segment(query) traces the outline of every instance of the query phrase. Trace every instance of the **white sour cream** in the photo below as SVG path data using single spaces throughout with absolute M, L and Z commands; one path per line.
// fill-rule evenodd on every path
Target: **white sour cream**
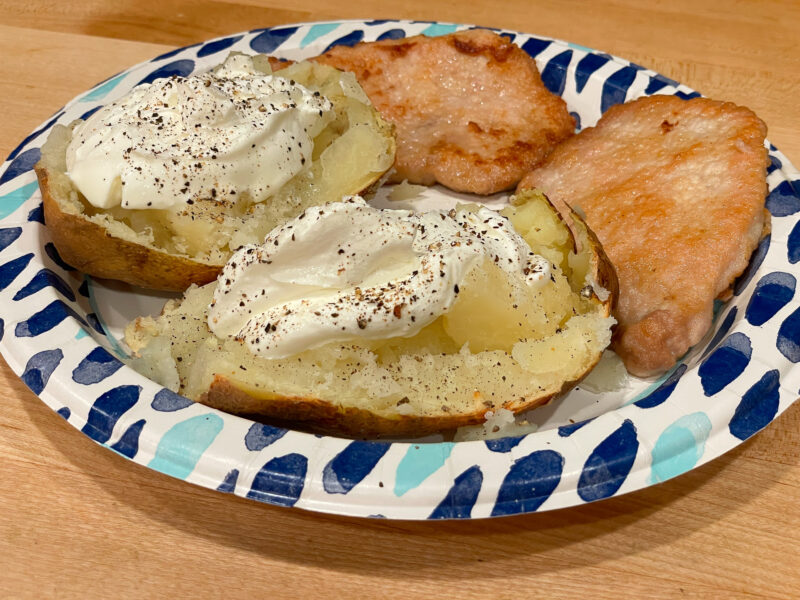
M 303 214 L 269 233 L 262 245 L 245 245 L 232 256 L 220 274 L 208 317 L 209 328 L 220 338 L 234 338 L 246 344 L 252 353 L 267 358 L 282 358 L 332 342 L 412 336 L 448 310 L 459 294 L 459 288 L 470 269 L 486 257 L 508 272 L 519 273 L 529 285 L 540 285 L 550 281 L 551 263 L 534 253 L 506 218 L 484 207 L 474 213 L 464 209 L 415 214 L 405 210 L 384 210 L 370 207 L 358 196 L 340 202 L 307 209 Z
M 137 86 L 126 96 L 102 108 L 76 127 L 66 153 L 68 175 L 89 203 L 101 209 L 119 205 L 131 209 L 163 209 L 207 198 L 235 201 L 240 194 L 247 193 L 255 201 L 265 200 L 291 178 L 310 166 L 314 138 L 333 117 L 332 106 L 329 100 L 289 80 L 264 74 L 255 69 L 251 56 L 233 55 L 215 71 L 184 77 L 172 77 Z

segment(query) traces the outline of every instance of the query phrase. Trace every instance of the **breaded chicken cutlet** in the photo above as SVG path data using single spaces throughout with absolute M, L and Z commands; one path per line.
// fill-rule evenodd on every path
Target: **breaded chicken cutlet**
M 673 96 L 652 96 L 609 108 L 594 128 L 587 129 L 560 145 L 541 166 L 525 177 L 519 187 L 542 189 L 557 206 L 564 203 L 582 209 L 618 272 L 620 295 L 615 317 L 619 323 L 612 346 L 634 376 L 652 376 L 666 371 L 693 345 L 700 341 L 711 325 L 714 300 L 724 294 L 747 265 L 765 226 L 766 164 L 765 125 L 750 109 L 704 98 L 685 101 Z
M 543 84 L 534 60 L 526 52 L 503 37 L 486 30 L 477 29 L 431 38 L 422 36 L 357 44 L 353 47 L 337 46 L 314 60 L 353 72 L 378 111 L 396 126 L 397 149 L 394 180 L 430 185 L 438 182 L 456 191 L 489 194 L 512 188 L 529 171 L 543 160 L 559 142 L 574 134 L 574 122 L 561 98 L 551 93 Z

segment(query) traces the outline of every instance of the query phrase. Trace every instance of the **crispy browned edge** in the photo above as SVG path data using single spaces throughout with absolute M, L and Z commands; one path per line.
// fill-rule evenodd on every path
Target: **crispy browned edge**
M 68 264 L 85 273 L 98 277 L 123 281 L 140 287 L 173 291 L 183 291 L 193 283 L 204 284 L 214 280 L 222 266 L 201 263 L 185 257 L 173 255 L 111 235 L 104 227 L 87 219 L 85 215 L 68 213 L 63 211 L 49 184 L 49 170 L 38 163 L 35 168 L 43 199 L 44 217 L 54 244 L 60 255 Z
M 208 390 L 198 399 L 202 404 L 230 413 L 268 420 L 282 424 L 297 424 L 315 432 L 358 438 L 420 436 L 484 422 L 486 412 L 492 409 L 486 406 L 469 413 L 451 414 L 444 412 L 431 415 L 399 415 L 390 418 L 376 414 L 364 409 L 343 407 L 330 400 L 318 398 L 265 393 L 255 396 L 238 387 L 224 376 L 216 375 Z M 575 212 L 569 216 L 578 224 L 577 228 L 584 228 L 585 239 L 592 249 L 594 280 L 609 292 L 609 296 L 603 304 L 605 316 L 610 316 L 618 295 L 618 283 L 615 270 L 594 233 Z M 565 381 L 557 392 L 534 398 L 520 398 L 502 403 L 502 407 L 517 414 L 546 404 L 569 391 L 594 368 L 600 358 L 599 353 L 597 358 L 581 377 L 573 381 Z M 595 299 L 600 302 L 599 298 L 592 292 Z

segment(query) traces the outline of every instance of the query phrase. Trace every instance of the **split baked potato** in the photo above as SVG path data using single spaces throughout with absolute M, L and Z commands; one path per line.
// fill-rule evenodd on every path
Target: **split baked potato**
M 333 103 L 335 117 L 314 139 L 313 161 L 309 167 L 294 177 L 267 200 L 254 202 L 242 193 L 236 202 L 210 198 L 168 209 L 97 208 L 86 201 L 66 173 L 66 150 L 78 121 L 68 126 L 56 125 L 42 149 L 41 159 L 36 168 L 43 199 L 45 220 L 57 249 L 66 262 L 86 273 L 100 277 L 120 280 L 142 287 L 183 292 L 189 285 L 212 281 L 233 251 L 246 243 L 259 242 L 276 226 L 300 213 L 308 206 L 341 199 L 345 195 L 371 192 L 394 161 L 395 144 L 392 127 L 380 117 L 352 75 L 323 65 L 301 61 L 282 69 L 280 77 L 294 80 L 312 91 L 318 91 Z M 256 68 L 267 74 L 271 72 L 269 58 L 259 55 L 254 61 Z
M 483 422 L 486 411 L 502 408 L 518 413 L 546 403 L 565 392 L 592 369 L 611 339 L 611 310 L 617 296 L 616 274 L 597 240 L 577 214 L 561 216 L 542 193 L 527 190 L 514 198 L 504 213 L 535 252 L 554 263 L 552 284 L 534 289 L 487 260 L 470 270 L 451 309 L 411 337 L 330 344 L 281 359 L 266 359 L 252 354 L 242 342 L 214 337 L 207 325 L 207 312 L 216 284 L 190 288 L 181 299 L 168 302 L 159 318 L 141 317 L 127 327 L 125 340 L 134 353 L 133 368 L 192 399 L 227 412 L 261 418 L 316 431 L 356 437 L 417 436 Z

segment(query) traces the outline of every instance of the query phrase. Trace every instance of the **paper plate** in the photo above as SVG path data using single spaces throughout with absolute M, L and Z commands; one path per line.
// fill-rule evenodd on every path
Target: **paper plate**
M 800 383 L 800 314 L 794 265 L 800 260 L 800 176 L 781 153 L 770 145 L 768 210 L 772 213 L 772 234 L 761 242 L 746 272 L 736 282 L 734 299 L 719 307 L 713 331 L 666 376 L 655 383 L 633 379 L 625 389 L 597 394 L 578 388 L 558 403 L 531 413 L 540 430 L 524 436 L 475 442 L 359 441 L 314 435 L 260 424 L 198 405 L 139 375 L 123 364 L 124 352 L 118 342 L 123 324 L 134 316 L 156 311 L 167 296 L 96 281 L 75 272 L 59 258 L 43 222 L 41 199 L 33 169 L 51 126 L 87 115 L 142 82 L 164 76 L 189 74 L 219 64 L 231 50 L 301 59 L 321 53 L 332 45 L 424 34 L 433 36 L 471 27 L 441 23 L 396 21 L 352 21 L 302 24 L 250 31 L 172 51 L 114 76 L 74 100 L 25 139 L 2 166 L 0 182 L 0 349 L 9 365 L 43 401 L 91 439 L 136 462 L 192 483 L 264 502 L 339 514 L 404 519 L 478 518 L 561 508 L 602 499 L 659 483 L 717 457 L 765 427 L 796 399 Z M 501 31 L 536 59 L 546 86 L 564 98 L 580 126 L 591 126 L 610 105 L 653 93 L 693 97 L 698 92 L 628 61 L 565 42 L 514 32 Z M 450 201 L 458 196 L 431 189 L 432 201 Z

